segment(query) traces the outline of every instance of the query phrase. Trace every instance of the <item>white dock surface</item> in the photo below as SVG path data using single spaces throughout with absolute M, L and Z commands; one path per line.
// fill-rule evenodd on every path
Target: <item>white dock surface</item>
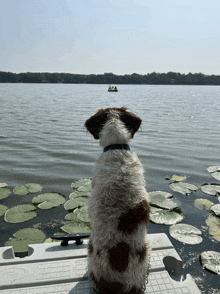
M 75 242 L 69 242 L 68 247 L 60 246 L 60 242 L 29 245 L 29 256 L 22 258 L 15 258 L 12 247 L 0 247 L 0 293 L 3 294 L 67 294 L 87 294 L 92 293 L 92 284 L 88 281 L 87 270 L 87 248 L 88 240 L 84 240 L 83 245 L 76 245 Z M 152 247 L 151 258 L 151 270 L 148 281 L 146 293 L 163 294 L 171 294 L 188 293 L 197 294 L 201 293 L 189 273 L 184 281 L 181 275 L 182 263 L 180 258 L 166 234 L 147 234 Z

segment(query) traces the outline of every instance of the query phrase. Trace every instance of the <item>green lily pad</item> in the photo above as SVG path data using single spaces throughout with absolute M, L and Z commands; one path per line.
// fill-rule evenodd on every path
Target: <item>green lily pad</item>
M 6 188 L 0 188 L 0 200 L 1 200 L 8 197 L 11 193 L 10 189 Z
M 213 172 L 215 173 L 211 173 L 211 176 L 217 180 L 219 180 L 220 182 L 220 172 Z
M 0 183 L 0 188 L 6 187 L 8 184 L 4 183 Z
M 148 193 L 150 198 L 157 196 L 162 196 L 166 198 L 166 199 L 171 198 L 174 196 L 170 193 L 163 191 L 152 191 L 154 192 L 150 192 Z
M 190 194 L 192 190 L 193 191 L 197 191 L 198 187 L 194 185 L 188 183 L 178 182 L 176 183 L 171 183 L 169 186 L 172 190 L 182 194 L 185 195 Z
M 7 206 L 3 205 L 0 204 L 0 216 L 4 215 L 4 214 L 8 208 Z
M 88 198 L 84 197 L 76 197 L 78 198 L 71 199 L 67 201 L 64 205 L 64 208 L 67 210 L 72 210 L 76 208 L 88 205 Z
M 203 251 L 200 256 L 202 265 L 203 267 L 204 268 L 217 274 L 220 275 L 220 254 L 219 252 L 211 251 Z
M 72 199 L 77 198 L 83 196 L 90 196 L 90 192 L 86 191 L 80 191 L 76 190 L 78 191 L 72 192 L 69 196 L 69 198 Z
M 151 213 L 150 216 L 150 220 L 154 223 L 158 224 L 171 225 L 175 224 L 182 221 L 184 218 L 184 216 L 183 215 L 173 211 L 161 210 Z
M 61 229 L 65 232 L 69 234 L 84 233 L 90 233 L 91 231 L 90 227 L 86 224 L 81 222 L 73 221 L 69 221 L 71 222 L 68 222 L 61 227 Z
M 77 219 L 78 221 L 77 216 L 73 211 L 72 213 L 70 213 L 65 216 L 65 220 L 72 221 L 76 221 Z
M 207 167 L 208 172 L 212 172 L 211 173 L 213 172 L 220 171 L 220 166 L 212 166 L 208 168 Z
M 35 217 L 36 217 L 37 213 L 36 212 L 36 208 L 34 205 L 30 204 L 25 204 L 23 205 L 19 205 L 11 208 L 6 211 L 5 214 L 4 218 L 6 222 L 13 223 L 18 223 L 27 221 Z
M 213 205 L 211 208 L 211 212 L 212 210 L 214 212 L 216 216 L 220 216 L 220 204 L 215 204 L 217 205 Z
M 50 209 L 58 206 L 63 204 L 65 201 L 66 200 L 65 197 L 58 193 L 44 193 L 46 194 L 41 194 L 33 198 L 32 201 L 33 204 L 38 205 L 38 208 L 43 209 Z
M 167 178 L 167 180 L 170 180 L 178 182 L 183 181 L 187 178 L 185 176 L 181 176 L 173 175 L 172 178 Z
M 202 210 L 204 208 L 208 211 L 210 211 L 211 206 L 215 205 L 214 204 L 214 203 L 206 199 L 196 199 L 194 202 L 194 204 L 198 209 Z
M 82 186 L 86 185 L 91 184 L 91 179 L 81 179 L 83 180 L 75 181 L 71 184 L 71 187 L 74 189 L 80 188 Z
M 218 194 L 219 192 L 220 194 L 220 186 L 216 184 L 204 184 L 201 186 L 201 190 L 205 193 L 209 195 L 213 195 L 214 196 Z
M 206 221 L 207 226 L 208 224 L 209 230 L 209 234 L 216 240 L 220 242 L 220 221 L 217 217 L 211 216 L 210 215 Z
M 169 229 L 169 234 L 175 239 L 183 243 L 195 245 L 196 244 L 200 244 L 203 240 L 202 236 L 201 238 L 202 233 L 199 229 L 191 225 L 185 224 L 175 224 L 177 225 L 172 225 Z
M 33 183 L 29 183 L 25 185 L 28 189 L 31 194 L 37 193 L 41 191 L 43 187 L 39 184 Z
M 18 195 L 23 196 L 29 194 L 29 191 L 27 187 L 23 186 L 18 186 L 13 189 L 13 193 Z
M 82 186 L 77 189 L 77 191 L 82 192 L 84 192 L 89 193 L 91 190 L 91 183 L 88 184 L 83 186 Z
M 169 210 L 172 210 L 180 206 L 181 204 L 181 202 L 177 200 L 170 199 L 166 199 L 164 196 L 158 195 L 156 196 L 150 196 L 150 201 L 151 205 L 157 207 Z
M 3 245 L 6 246 L 13 246 L 14 252 L 27 252 L 28 250 L 28 245 L 31 244 L 35 244 L 42 243 L 45 241 L 46 237 L 45 233 L 42 231 L 38 229 L 32 228 L 27 228 L 20 230 L 13 234 L 13 237 L 15 238 L 12 238 Z
M 88 214 L 88 208 L 89 207 L 86 206 L 82 207 L 78 209 L 77 208 L 74 212 L 79 220 L 86 223 L 90 223 L 90 220 Z

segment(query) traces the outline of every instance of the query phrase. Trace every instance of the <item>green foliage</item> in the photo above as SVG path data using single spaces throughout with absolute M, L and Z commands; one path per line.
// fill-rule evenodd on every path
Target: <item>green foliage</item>
M 32 199 L 32 203 L 39 206 L 38 207 L 38 208 L 43 209 L 50 209 L 58 206 L 63 204 L 65 201 L 65 197 L 58 193 L 46 193 L 37 196 Z
M 197 199 L 194 201 L 194 205 L 199 209 L 202 210 L 204 208 L 209 211 L 210 211 L 210 209 L 214 204 L 214 203 L 206 199 Z
M 26 228 L 21 230 L 20 230 L 13 234 L 13 237 L 15 238 L 12 238 L 3 245 L 6 246 L 13 246 L 14 253 L 15 252 L 27 252 L 28 250 L 28 245 L 31 244 L 43 243 L 45 241 L 46 237 L 46 236 L 43 231 L 33 228 Z
M 167 199 L 163 196 L 161 195 L 157 195 L 155 196 L 150 196 L 150 201 L 151 205 L 159 208 L 163 208 L 168 210 L 172 210 L 180 206 L 181 204 L 181 202 L 177 200 Z
M 90 233 L 91 231 L 90 227 L 85 223 L 81 222 L 73 221 L 72 221 L 65 223 L 64 226 L 61 227 L 61 229 L 65 232 L 69 234 L 84 233 Z
M 83 186 L 85 186 L 89 185 L 88 188 L 89 186 L 91 190 L 91 180 L 89 179 L 81 179 L 83 180 L 79 180 L 72 183 L 71 186 L 73 189 L 77 189 Z
M 204 268 L 219 275 L 220 275 L 220 254 L 219 252 L 211 251 L 205 251 L 201 253 L 200 257 L 203 268 Z
M 0 200 L 1 200 L 8 197 L 11 193 L 10 189 L 6 188 L 0 188 Z
M 202 236 L 201 238 L 202 233 L 199 229 L 191 225 L 185 224 L 175 224 L 177 225 L 172 225 L 169 229 L 169 234 L 175 239 L 183 243 L 195 245 L 195 244 L 199 244 L 203 241 Z
M 130 75 L 116 75 L 112 73 L 96 74 L 98 75 L 92 74 L 87 75 L 79 74 L 57 73 L 31 73 L 31 72 L 15 74 L 15 73 L 0 71 L 0 83 L 57 83 L 96 84 L 149 84 L 180 85 L 220 85 L 220 75 L 205 75 L 201 73 L 197 73 L 193 74 L 192 73 L 184 74 L 173 72 L 162 73 L 158 73 L 154 72 L 143 75 L 138 74 L 134 73 Z
M 8 206 L 3 205 L 0 204 L 0 218 L 3 214 L 4 216 L 5 211 L 6 213 L 7 207 Z
M 213 205 L 211 208 L 211 211 L 214 212 L 215 215 L 220 217 L 220 204 L 215 204 L 217 205 Z
M 216 240 L 220 242 L 220 220 L 217 218 L 213 216 L 209 216 L 207 220 L 206 221 L 207 226 L 208 224 L 209 230 L 209 234 Z
M 6 187 L 8 185 L 5 183 L 0 183 L 0 188 Z
M 205 193 L 209 195 L 211 195 L 216 196 L 219 192 L 220 194 L 220 186 L 216 184 L 204 184 L 201 186 L 201 190 Z
M 169 211 L 161 209 L 157 209 L 156 211 L 151 211 L 150 218 L 150 219 L 153 223 L 167 225 L 172 225 L 182 221 L 184 218 L 185 217 L 181 214 L 174 211 Z
M 5 216 L 4 218 L 6 222 L 13 223 L 18 223 L 27 221 L 33 218 L 37 215 L 35 206 L 31 204 L 23 204 L 25 205 L 20 205 L 13 207 L 9 209 L 5 212 Z
M 18 186 L 14 188 L 13 191 L 14 194 L 21 195 L 21 196 L 29 194 L 29 191 L 27 187 L 23 186 Z
M 175 182 L 177 183 L 173 183 L 168 186 L 172 189 L 172 190 L 182 194 L 185 195 L 190 194 L 192 190 L 193 191 L 195 191 L 199 188 L 197 186 L 187 183 L 179 182 Z
M 181 176 L 173 175 L 172 178 L 166 178 L 166 180 L 177 181 L 175 182 L 183 181 L 187 178 L 185 176 Z
M 25 185 L 28 189 L 31 194 L 37 193 L 41 191 L 43 187 L 41 185 L 34 183 L 29 183 Z

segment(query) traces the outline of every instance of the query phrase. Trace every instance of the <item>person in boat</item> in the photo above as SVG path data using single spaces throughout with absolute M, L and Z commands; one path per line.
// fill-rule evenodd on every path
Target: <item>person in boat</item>
M 111 85 L 109 85 L 109 90 L 111 90 Z
M 117 91 L 117 87 L 115 86 L 114 90 Z

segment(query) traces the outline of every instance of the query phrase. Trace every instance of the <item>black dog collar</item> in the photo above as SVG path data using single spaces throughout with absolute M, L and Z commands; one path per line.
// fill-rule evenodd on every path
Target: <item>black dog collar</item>
M 130 148 L 128 144 L 111 144 L 113 145 L 109 145 L 105 147 L 103 152 L 107 152 L 106 151 L 118 149 L 123 150 L 130 150 Z

